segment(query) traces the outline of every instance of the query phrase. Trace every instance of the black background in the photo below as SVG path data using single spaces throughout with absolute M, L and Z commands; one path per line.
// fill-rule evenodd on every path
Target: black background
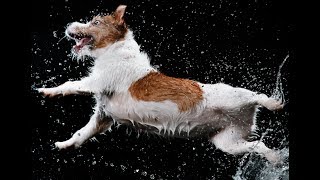
M 89 20 L 98 13 L 110 13 L 120 4 L 127 4 L 125 19 L 142 49 L 151 57 L 151 64 L 167 75 L 191 79 L 206 83 L 222 82 L 271 95 L 275 87 L 276 77 L 279 66 L 286 56 L 290 56 L 282 71 L 282 78 L 287 105 L 283 111 L 274 113 L 262 108 L 257 118 L 260 136 L 267 128 L 273 129 L 263 140 L 268 147 L 279 149 L 288 147 L 289 135 L 294 131 L 294 127 L 289 129 L 289 121 L 294 120 L 295 90 L 295 49 L 295 22 L 293 5 L 286 1 L 234 1 L 230 0 L 222 1 L 203 0 L 199 1 L 168 0 L 114 1 L 101 0 L 91 1 L 87 0 L 79 1 L 74 0 L 52 1 L 32 1 L 31 20 L 32 24 L 29 29 L 30 63 L 27 78 L 27 87 L 29 95 L 32 119 L 28 122 L 31 134 L 30 144 L 27 149 L 30 156 L 32 179 L 112 179 L 121 177 L 129 179 L 195 179 L 230 179 L 236 172 L 241 156 L 232 156 L 219 151 L 203 137 L 183 139 L 164 137 L 132 131 L 128 135 L 126 127 L 113 127 L 113 132 L 95 136 L 99 142 L 91 141 L 79 149 L 71 151 L 58 151 L 53 148 L 53 142 L 69 139 L 74 132 L 86 124 L 90 117 L 94 103 L 92 97 L 72 96 L 55 99 L 44 98 L 34 91 L 36 87 L 50 87 L 59 85 L 68 80 L 75 80 L 87 74 L 88 67 L 92 64 L 92 60 L 79 61 L 71 59 L 70 50 L 74 42 L 63 39 L 66 25 L 71 22 Z M 290 139 L 290 145 L 295 143 Z

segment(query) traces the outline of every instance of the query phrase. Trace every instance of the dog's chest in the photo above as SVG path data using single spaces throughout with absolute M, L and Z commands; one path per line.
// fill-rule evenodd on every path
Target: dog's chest
M 97 103 L 100 104 L 106 114 L 113 117 L 115 119 L 128 119 L 136 121 L 143 121 L 145 116 L 148 116 L 145 114 L 150 114 L 149 110 L 147 109 L 154 107 L 147 107 L 144 102 L 139 102 L 135 100 L 127 93 L 119 93 L 107 92 L 103 92 L 97 96 Z M 155 117 L 159 116 L 155 112 L 153 115 Z

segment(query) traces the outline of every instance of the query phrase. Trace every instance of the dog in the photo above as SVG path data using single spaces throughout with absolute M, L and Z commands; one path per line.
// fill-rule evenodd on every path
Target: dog
M 121 4 L 112 14 L 103 16 L 96 16 L 89 22 L 85 23 L 73 22 L 66 27 L 65 35 L 76 42 L 72 49 L 72 53 L 77 57 L 91 56 L 95 59 L 89 75 L 77 81 L 68 81 L 59 86 L 51 88 L 39 88 L 38 91 L 44 96 L 52 97 L 76 94 L 93 94 L 96 102 L 94 113 L 87 124 L 82 128 L 74 133 L 70 139 L 62 142 L 56 142 L 55 146 L 59 149 L 78 148 L 95 135 L 110 130 L 113 123 L 126 124 L 133 124 L 135 128 L 143 128 L 161 134 L 176 135 L 185 134 L 189 135 L 203 132 L 208 134 L 209 140 L 219 149 L 227 153 L 235 155 L 250 152 L 254 152 L 259 154 L 270 162 L 275 163 L 279 161 L 279 155 L 276 151 L 269 148 L 261 141 L 248 141 L 248 137 L 255 128 L 255 117 L 259 107 L 264 107 L 272 111 L 283 109 L 283 101 L 242 88 L 234 87 L 223 83 L 211 84 L 205 84 L 191 80 L 171 77 L 165 75 L 151 66 L 148 55 L 140 51 L 140 47 L 135 40 L 132 31 L 128 28 L 124 18 L 126 6 Z

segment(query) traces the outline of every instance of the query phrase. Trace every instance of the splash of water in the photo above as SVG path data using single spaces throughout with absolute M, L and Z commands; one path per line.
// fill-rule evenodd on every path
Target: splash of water
M 250 153 L 246 154 L 241 160 L 240 164 L 236 173 L 233 177 L 234 180 L 288 180 L 289 178 L 289 160 L 288 162 L 289 154 L 289 149 L 285 148 L 281 150 L 280 149 L 279 153 L 283 162 L 281 165 L 277 166 L 271 164 L 263 159 L 257 155 Z
M 284 148 L 278 151 L 282 161 L 281 165 L 274 165 L 263 159 L 256 154 L 252 153 L 248 153 L 243 156 L 241 160 L 236 173 L 233 177 L 234 180 L 289 180 L 289 148 Z M 276 87 L 273 92 L 271 97 L 279 100 L 283 103 L 285 103 L 284 94 L 281 79 L 281 70 L 286 61 L 290 57 L 287 55 L 279 67 L 277 75 L 276 83 Z M 261 141 L 268 131 L 268 130 L 263 134 L 260 140 Z M 281 144 L 286 143 L 285 141 Z
M 283 90 L 281 79 L 281 70 L 286 61 L 289 57 L 289 56 L 288 54 L 280 65 L 278 70 L 276 82 L 276 87 L 273 92 L 271 96 L 271 97 L 281 101 L 284 105 L 285 104 L 285 100 Z

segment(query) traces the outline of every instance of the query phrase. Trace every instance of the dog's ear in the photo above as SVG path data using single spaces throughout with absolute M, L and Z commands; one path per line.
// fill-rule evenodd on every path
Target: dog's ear
M 123 18 L 125 11 L 125 10 L 127 6 L 125 5 L 119 5 L 115 11 L 114 13 L 114 17 L 115 19 L 118 23 L 120 25 L 124 24 L 124 20 Z

